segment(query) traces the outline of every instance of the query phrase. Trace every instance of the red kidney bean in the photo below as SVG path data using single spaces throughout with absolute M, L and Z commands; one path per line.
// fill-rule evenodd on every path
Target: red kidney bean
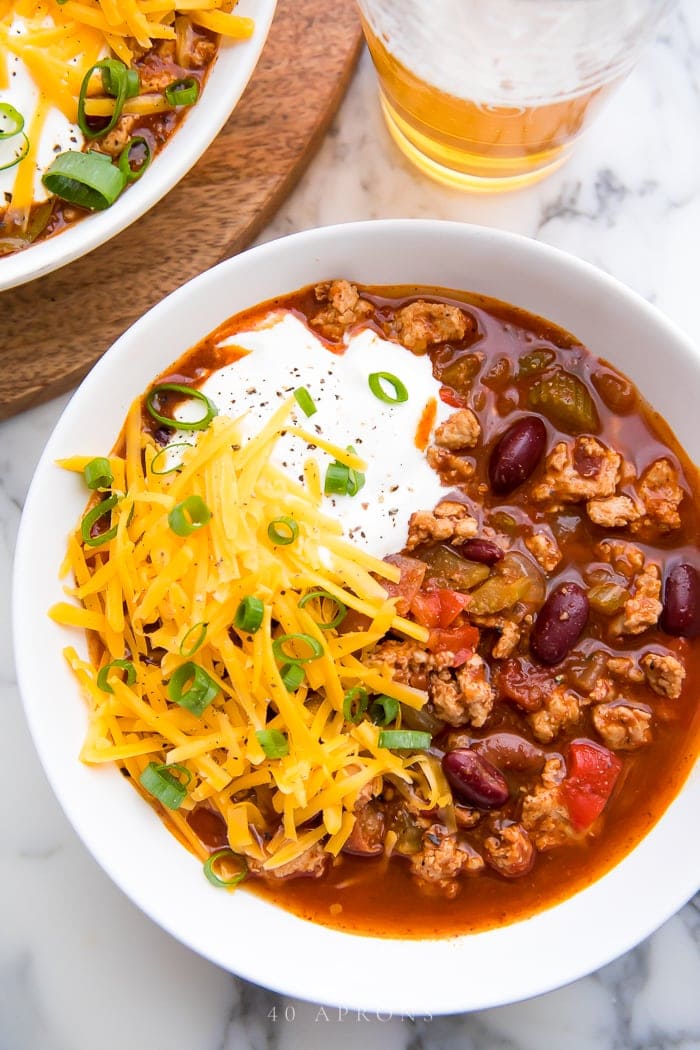
M 496 764 L 499 769 L 513 770 L 521 772 L 541 772 L 544 765 L 546 756 L 543 750 L 521 736 L 511 733 L 504 732 L 492 734 L 472 743 L 473 750 L 481 757 Z
M 543 422 L 538 416 L 524 416 L 508 427 L 495 444 L 489 462 L 489 478 L 493 492 L 503 495 L 510 493 L 531 476 L 545 451 L 547 432 Z
M 469 749 L 456 749 L 446 753 L 442 759 L 442 767 L 448 781 L 459 800 L 482 809 L 493 809 L 504 805 L 509 797 L 509 790 L 503 774 L 486 759 Z
M 461 544 L 459 549 L 461 554 L 468 560 L 475 562 L 482 563 L 490 566 L 501 560 L 504 556 L 504 551 L 496 543 L 486 539 L 476 538 L 466 540 Z
M 589 602 L 584 590 L 575 582 L 566 582 L 561 584 L 552 591 L 537 614 L 530 638 L 530 648 L 532 653 L 540 662 L 550 665 L 558 664 L 575 645 L 586 625 L 589 613 Z
M 661 623 L 662 629 L 671 635 L 685 637 L 696 637 L 700 632 L 700 578 L 696 569 L 691 565 L 684 563 L 675 566 L 666 578 Z

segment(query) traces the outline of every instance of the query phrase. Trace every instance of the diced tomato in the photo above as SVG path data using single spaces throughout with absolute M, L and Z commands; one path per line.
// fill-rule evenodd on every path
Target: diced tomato
M 460 663 L 464 663 L 473 652 L 479 640 L 479 632 L 477 628 L 469 624 L 463 624 L 446 629 L 436 628 L 431 630 L 427 644 L 427 648 L 433 652 L 439 652 L 450 651 L 461 656 Z
M 423 582 L 427 567 L 425 563 L 417 559 L 398 554 L 386 556 L 385 561 L 399 568 L 400 578 L 397 584 L 382 578 L 381 582 L 390 597 L 397 597 L 396 611 L 400 615 L 406 615 Z
M 453 623 L 459 614 L 464 610 L 471 600 L 469 595 L 456 591 L 448 589 L 439 589 L 440 603 L 440 621 L 438 625 L 441 628 L 449 628 Z
M 437 589 L 433 591 L 419 591 L 414 597 L 411 603 L 410 610 L 417 622 L 423 626 L 430 628 L 436 628 L 440 626 L 441 614 L 441 604 L 440 593 Z
M 459 408 L 463 408 L 467 406 L 466 400 L 458 395 L 456 391 L 442 384 L 439 391 L 439 395 L 441 400 L 452 407 Z
M 449 628 L 458 616 L 469 603 L 470 596 L 444 587 L 425 591 L 419 591 L 415 596 L 411 604 L 411 611 L 416 619 L 421 625 L 431 628 Z
M 622 768 L 622 762 L 617 756 L 606 748 L 592 741 L 580 739 L 572 741 L 568 749 L 567 764 L 568 775 L 561 785 L 573 826 L 578 830 L 583 830 L 589 827 L 603 811 L 609 799 Z

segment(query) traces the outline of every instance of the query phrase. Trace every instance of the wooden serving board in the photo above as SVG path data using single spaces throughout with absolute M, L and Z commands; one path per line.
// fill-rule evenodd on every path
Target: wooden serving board
M 231 119 L 195 168 L 154 208 L 116 238 L 68 266 L 34 282 L 0 293 L 0 420 L 74 387 L 101 355 L 129 325 L 163 297 L 195 275 L 248 245 L 292 190 L 321 141 L 349 83 L 361 46 L 361 31 L 353 2 L 328 5 L 327 0 L 279 0 L 271 30 L 256 71 Z

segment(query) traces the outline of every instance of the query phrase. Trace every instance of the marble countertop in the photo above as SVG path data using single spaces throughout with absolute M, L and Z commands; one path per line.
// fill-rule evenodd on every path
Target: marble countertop
M 96 866 L 63 816 L 45 780 L 28 735 L 14 679 L 9 626 L 11 560 L 22 504 L 35 464 L 66 399 L 59 399 L 0 425 L 0 737 L 3 741 L 2 778 L 16 789 L 0 796 L 0 1050 L 174 1050 L 289 1050 L 327 1046 L 390 1050 L 446 1050 L 456 1047 L 500 1050 L 662 1048 L 700 1049 L 700 895 L 640 947 L 590 977 L 528 1002 L 468 1015 L 422 1021 L 342 1012 L 315 1004 L 289 1000 L 239 981 L 191 953 L 145 919 Z M 464 196 L 428 182 L 409 167 L 391 143 L 380 116 L 372 69 L 365 54 L 337 119 L 303 181 L 262 236 L 263 240 L 317 225 L 377 217 L 439 217 L 507 228 L 563 248 L 609 271 L 657 305 L 700 343 L 700 318 L 697 309 L 700 250 L 700 3 L 684 0 L 564 169 L 533 188 L 494 198 Z

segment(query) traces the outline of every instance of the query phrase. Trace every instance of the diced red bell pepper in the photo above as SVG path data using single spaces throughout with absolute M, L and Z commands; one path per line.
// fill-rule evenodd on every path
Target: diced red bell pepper
M 469 595 L 445 588 L 437 588 L 427 591 L 419 591 L 415 596 L 411 604 L 411 610 L 415 618 L 421 625 L 431 628 L 449 628 L 471 600 Z
M 622 762 L 614 753 L 601 745 L 589 740 L 580 739 L 570 742 L 567 757 L 567 776 L 562 785 L 562 791 L 568 808 L 571 821 L 576 830 L 584 830 L 590 826 L 603 811 L 611 795 L 622 768 Z

